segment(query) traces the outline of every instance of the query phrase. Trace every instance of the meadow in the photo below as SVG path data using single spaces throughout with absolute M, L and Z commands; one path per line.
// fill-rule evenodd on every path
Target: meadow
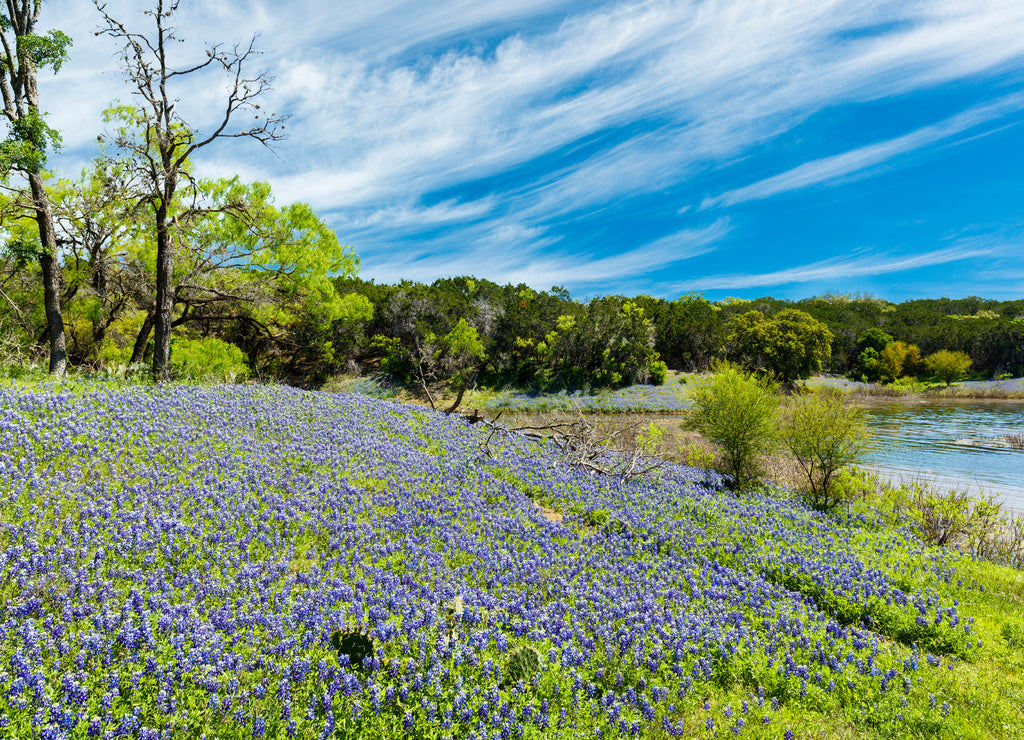
M 752 738 L 1024 737 L 1024 577 L 1017 571 L 923 544 L 909 527 L 894 527 L 866 505 L 832 518 L 809 510 L 788 492 L 772 488 L 738 499 L 711 470 L 668 464 L 648 478 L 626 481 L 572 467 L 550 447 L 471 425 L 463 419 L 372 397 L 265 386 L 135 386 L 0 388 L 0 738 L 357 738 L 739 737 Z

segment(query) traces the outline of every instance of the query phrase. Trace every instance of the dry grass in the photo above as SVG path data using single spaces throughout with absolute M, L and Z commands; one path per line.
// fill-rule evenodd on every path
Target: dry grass
M 983 388 L 956 386 L 951 386 L 929 395 L 941 398 L 974 399 L 1002 399 L 1017 400 L 1024 399 L 1024 393 L 1018 391 L 1001 388 Z
M 1008 444 L 1012 447 L 1020 449 L 1024 449 L 1024 434 L 1020 433 L 1007 435 L 1004 438 Z
M 548 521 L 559 523 L 563 521 L 564 517 L 562 513 L 556 510 L 543 505 L 537 502 L 536 506 L 542 517 Z

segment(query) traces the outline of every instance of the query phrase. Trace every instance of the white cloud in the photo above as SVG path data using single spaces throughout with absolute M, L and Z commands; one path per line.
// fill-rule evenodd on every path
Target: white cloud
M 726 206 L 748 201 L 762 199 L 816 185 L 833 183 L 860 174 L 864 174 L 905 154 L 948 139 L 988 122 L 1024 108 L 1024 95 L 1012 94 L 992 103 L 975 107 L 939 123 L 923 127 L 905 135 L 806 163 L 785 172 L 705 200 L 700 207 Z
M 798 283 L 840 281 L 855 277 L 884 275 L 993 255 L 1004 250 L 1003 246 L 976 240 L 966 240 L 953 246 L 929 252 L 910 255 L 874 254 L 862 253 L 847 257 L 836 257 L 801 266 L 759 274 L 723 274 L 685 281 L 666 286 L 670 291 L 681 292 L 696 290 L 740 290 Z
M 564 0 L 373 0 L 357 0 L 340 7 L 316 1 L 227 0 L 183 5 L 178 24 L 183 58 L 198 51 L 204 41 L 244 41 L 257 32 L 266 55 L 258 61 L 277 74 L 270 106 L 294 114 L 276 159 L 255 144 L 224 147 L 197 160 L 203 174 L 241 172 L 249 179 L 269 179 L 281 201 L 304 200 L 326 214 L 363 255 L 364 274 L 409 268 L 390 277 L 436 274 L 442 269 L 542 281 L 600 274 L 609 265 L 592 256 L 546 251 L 563 237 L 558 224 L 579 214 L 676 185 L 695 172 L 725 165 L 827 108 L 904 94 L 985 74 L 1019 86 L 1024 55 L 1024 17 L 1019 0 L 793 1 L 783 2 L 644 0 L 599 3 Z M 99 112 L 114 98 L 128 99 L 110 39 L 91 35 L 100 19 L 91 5 L 77 0 L 53 0 L 43 5 L 43 19 L 75 36 L 72 60 L 58 76 L 41 81 L 44 105 L 65 137 L 67 153 L 53 160 L 60 169 L 88 158 L 100 127 Z M 720 205 L 868 173 L 899 158 L 1011 112 L 1011 96 L 899 137 L 805 164 L 719 197 Z M 435 260 L 388 256 L 410 232 L 445 224 L 449 231 Z M 181 90 L 182 108 L 201 125 L 216 116 L 219 87 L 209 81 Z M 113 14 L 140 24 L 145 20 L 134 0 L 109 0 Z M 639 255 L 613 263 L 621 273 L 646 269 Z M 694 213 L 674 213 L 682 233 L 693 224 Z M 474 182 L 473 197 L 452 193 Z M 889 28 L 883 33 L 854 33 L 869 28 Z M 525 240 L 512 249 L 509 235 Z
M 528 228 L 512 220 L 505 219 L 478 224 L 459 234 L 457 245 L 453 245 L 451 237 L 425 242 L 411 249 L 407 243 L 371 256 L 372 267 L 364 270 L 364 276 L 392 281 L 397 276 L 428 282 L 449 275 L 475 275 L 499 282 L 525 283 L 539 289 L 559 284 L 577 288 L 598 285 L 613 290 L 634 276 L 648 274 L 714 250 L 717 242 L 728 234 L 730 227 L 727 219 L 720 219 L 702 228 L 684 229 L 612 256 L 598 257 L 592 254 L 553 249 L 557 241 L 542 229 Z

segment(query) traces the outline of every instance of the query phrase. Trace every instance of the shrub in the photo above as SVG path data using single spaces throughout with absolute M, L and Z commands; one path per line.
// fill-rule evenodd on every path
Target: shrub
M 879 354 L 879 366 L 881 376 L 887 378 L 893 383 L 905 374 L 914 374 L 921 363 L 919 350 L 916 345 L 909 345 L 901 341 L 896 341 L 885 347 Z
M 931 373 L 944 380 L 948 387 L 952 381 L 961 379 L 968 371 L 972 363 L 971 359 L 965 352 L 941 350 L 924 358 L 924 364 Z
M 791 398 L 783 414 L 780 430 L 783 443 L 794 457 L 807 479 L 806 497 L 810 505 L 817 510 L 830 510 L 844 501 L 848 488 L 836 485 L 836 475 L 844 468 L 859 461 L 869 449 L 869 430 L 863 418 L 863 411 L 851 406 L 842 392 L 835 389 L 823 389 L 818 392 L 800 394 Z
M 245 355 L 241 349 L 234 345 L 213 337 L 198 339 L 176 338 L 173 344 L 171 362 L 175 376 L 180 379 L 197 380 L 213 380 L 230 383 L 247 378 L 250 372 L 245 360 Z
M 691 394 L 694 404 L 685 425 L 699 432 L 721 449 L 723 473 L 730 477 L 733 490 L 746 490 L 761 478 L 759 455 L 771 448 L 775 438 L 775 422 L 778 405 L 777 386 L 768 380 L 750 375 L 731 365 L 723 363 L 716 368 L 714 374 L 694 384 Z
M 651 363 L 649 370 L 649 376 L 650 384 L 658 386 L 663 385 L 667 379 L 668 371 L 668 366 L 664 361 L 656 360 Z
M 683 456 L 688 466 L 697 468 L 708 469 L 712 467 L 714 463 L 714 454 L 691 442 L 682 450 Z

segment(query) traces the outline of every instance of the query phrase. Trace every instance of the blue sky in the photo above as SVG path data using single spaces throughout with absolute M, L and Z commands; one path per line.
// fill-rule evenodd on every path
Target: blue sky
M 804 0 L 581 2 L 550 0 L 380 0 L 331 4 L 313 0 L 186 2 L 176 18 L 181 63 L 197 58 L 204 42 L 235 43 L 259 33 L 260 63 L 276 77 L 268 107 L 291 115 L 288 138 L 272 153 L 249 141 L 206 149 L 196 164 L 200 173 L 270 181 L 280 202 L 308 201 L 362 257 L 361 276 L 383 282 L 468 275 L 544 288 L 563 284 L 576 296 L 643 293 L 670 298 L 692 290 L 719 298 L 865 292 L 889 299 L 976 295 L 1006 299 L 1024 297 L 1024 4 L 1019 0 L 903 0 L 896 2 Z M 65 138 L 65 150 L 50 162 L 63 174 L 76 174 L 94 154 L 102 109 L 116 98 L 130 100 L 111 39 L 94 36 L 100 17 L 84 0 L 49 0 L 41 18 L 74 37 L 71 62 L 41 87 L 44 106 Z M 221 79 L 210 77 L 177 89 L 184 118 L 201 129 L 211 124 L 223 94 Z M 138 1 L 110 0 L 109 10 L 135 28 L 148 28 Z

